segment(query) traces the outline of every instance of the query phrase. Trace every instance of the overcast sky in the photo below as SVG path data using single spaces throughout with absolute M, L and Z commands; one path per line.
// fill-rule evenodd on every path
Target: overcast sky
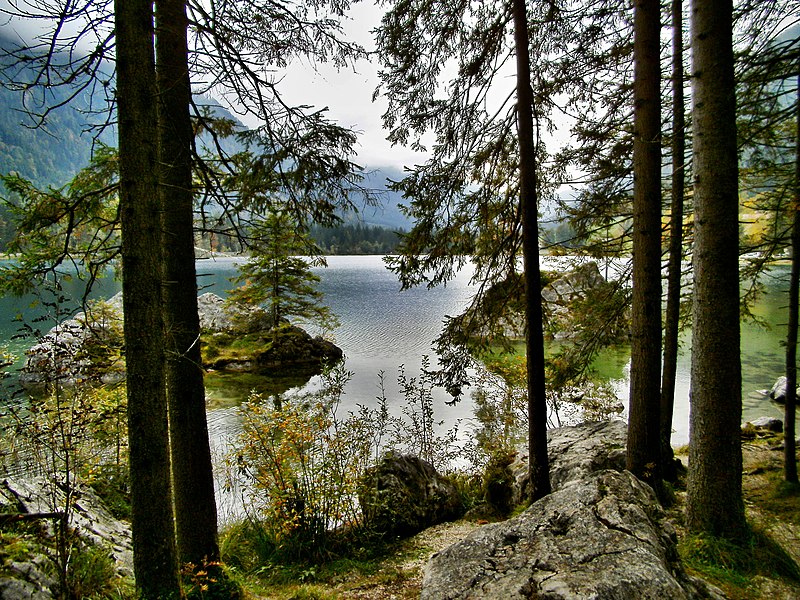
M 420 155 L 402 147 L 393 147 L 386 141 L 380 118 L 386 107 L 386 103 L 382 98 L 373 103 L 372 96 L 378 84 L 377 64 L 371 64 L 367 61 L 360 61 L 354 68 L 338 71 L 330 65 L 318 65 L 316 72 L 310 65 L 297 62 L 291 65 L 280 84 L 281 91 L 292 104 L 307 104 L 319 108 L 329 108 L 329 117 L 341 125 L 357 131 L 359 135 L 358 162 L 370 168 L 389 167 L 401 168 L 425 159 Z M 369 50 L 374 49 L 372 30 L 379 25 L 383 9 L 376 6 L 372 0 L 367 0 L 353 5 L 344 24 L 344 34 Z M 30 22 L 9 22 L 8 17 L 0 15 L 0 25 L 8 36 L 17 33 L 20 37 L 27 38 L 41 26 Z M 10 0 L 0 0 L 0 9 L 8 7 Z
M 425 157 L 401 146 L 392 147 L 385 139 L 386 133 L 382 127 L 381 117 L 387 105 L 384 99 L 379 98 L 373 103 L 372 96 L 378 84 L 378 64 L 360 60 L 355 69 L 346 69 L 339 71 L 327 65 L 320 65 L 317 73 L 307 65 L 295 64 L 289 70 L 281 84 L 281 88 L 290 100 L 298 104 L 310 104 L 319 108 L 328 107 L 330 117 L 342 126 L 349 127 L 359 132 L 359 163 L 372 169 L 389 166 L 399 168 L 423 161 Z M 369 50 L 375 49 L 372 30 L 379 25 L 383 10 L 371 1 L 355 3 L 348 14 L 348 19 L 344 24 L 344 34 Z

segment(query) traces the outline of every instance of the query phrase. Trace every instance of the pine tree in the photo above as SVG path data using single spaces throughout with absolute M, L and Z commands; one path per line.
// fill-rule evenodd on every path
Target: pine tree
M 661 191 L 660 47 L 660 4 L 658 0 L 639 0 L 634 5 L 634 117 L 633 278 L 630 398 L 627 451 L 627 469 L 660 490 L 661 462 L 660 429 L 659 425 L 660 409 L 659 397 L 661 357 Z
M 269 314 L 271 325 L 275 336 L 286 322 L 290 316 L 314 322 L 326 329 L 333 327 L 336 322 L 328 307 L 321 304 L 322 294 L 316 287 L 321 279 L 310 269 L 315 266 L 324 266 L 325 262 L 312 243 L 307 233 L 297 226 L 290 216 L 283 212 L 274 212 L 262 219 L 254 222 L 250 245 L 250 260 L 239 267 L 239 274 L 232 280 L 243 285 L 230 291 L 229 300 L 235 302 L 264 305 Z
M 157 140 L 155 101 L 156 92 L 152 3 L 147 0 L 116 0 L 115 5 L 117 45 L 117 84 L 120 176 L 120 222 L 122 237 L 124 328 L 126 352 L 132 527 L 135 577 L 141 596 L 147 599 L 178 598 L 180 594 L 170 478 L 170 463 L 164 367 L 164 333 L 161 296 L 161 222 L 153 216 L 159 213 L 158 199 Z
M 741 485 L 742 463 L 740 428 L 742 407 L 739 314 L 738 234 L 738 173 L 736 139 L 736 111 L 732 30 L 733 8 L 731 0 L 692 0 L 692 92 L 695 210 L 694 290 L 693 309 L 689 475 L 687 489 L 687 524 L 692 531 L 709 533 L 735 540 L 744 540 L 747 534 Z
M 190 563 L 199 568 L 219 560 L 217 510 L 206 414 L 205 392 L 199 340 L 200 328 L 198 312 L 194 241 L 192 170 L 194 134 L 190 118 L 191 90 L 188 66 L 187 23 L 185 0 L 157 0 L 155 4 L 159 151 L 160 158 L 159 191 L 163 229 L 164 302 L 163 309 L 167 335 L 166 390 L 169 409 L 170 436 L 177 542 L 181 563 Z

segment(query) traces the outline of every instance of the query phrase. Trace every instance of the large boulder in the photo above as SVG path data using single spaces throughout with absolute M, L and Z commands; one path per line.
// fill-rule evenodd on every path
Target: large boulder
M 675 532 L 666 520 L 651 488 L 627 472 L 603 470 L 582 477 L 536 502 L 518 516 L 504 522 L 485 526 L 431 558 L 425 569 L 421 598 L 427 600 L 477 598 L 513 600 L 526 598 L 571 599 L 614 599 L 618 600 L 720 598 L 716 591 L 689 577 L 682 567 L 677 553 Z
M 366 526 L 379 533 L 392 537 L 396 536 L 403 537 L 410 536 L 436 524 L 458 518 L 463 514 L 463 506 L 457 489 L 451 481 L 437 472 L 431 464 L 416 456 L 388 452 L 380 463 L 366 472 L 359 487 L 359 502 L 363 512 Z
M 548 325 L 548 329 L 553 335 L 555 339 L 560 340 L 573 338 L 577 333 L 574 329 L 573 320 L 571 316 L 575 303 L 582 301 L 595 290 L 605 285 L 606 281 L 595 262 L 591 261 L 581 265 L 571 272 L 566 273 L 542 288 L 542 297 L 543 309 Z
M 548 430 L 547 435 L 548 457 L 550 465 L 550 477 L 552 489 L 557 490 L 569 482 L 578 480 L 595 471 L 610 469 L 621 471 L 625 469 L 625 458 L 627 434 L 627 424 L 620 420 L 608 420 L 574 426 L 566 426 Z M 513 476 L 511 495 L 513 505 L 519 505 L 527 495 L 528 477 L 528 445 L 520 445 L 516 450 L 516 457 L 510 467 Z

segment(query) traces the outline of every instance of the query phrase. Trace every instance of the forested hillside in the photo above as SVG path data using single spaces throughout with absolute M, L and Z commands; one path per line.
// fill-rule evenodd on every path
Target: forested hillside
M 94 94 L 86 91 L 62 106 L 69 96 L 69 90 L 61 87 L 25 92 L 0 86 L 0 175 L 16 173 L 41 188 L 53 187 L 58 188 L 67 185 L 78 172 L 89 164 L 93 148 L 98 141 L 116 147 L 116 133 L 112 124 L 102 131 L 98 125 L 105 120 L 103 113 L 109 103 L 105 96 L 105 88 L 99 87 Z M 341 227 L 315 228 L 318 243 L 327 254 L 381 254 L 392 251 L 398 242 L 394 231 L 408 229 L 411 221 L 399 210 L 400 194 L 386 190 L 390 179 L 401 179 L 400 170 L 389 168 L 368 171 L 362 185 L 374 192 L 379 204 L 358 206 L 359 213 L 346 213 Z M 198 96 L 194 101 L 201 110 L 208 108 L 213 116 L 234 122 L 236 127 L 245 128 L 234 115 L 212 98 Z M 4 250 L 13 228 L 6 205 L 0 203 L 0 251 Z M 231 154 L 244 149 L 234 136 L 218 139 L 224 150 Z M 198 145 L 198 153 L 210 152 L 214 145 L 208 133 L 202 133 Z M 47 114 L 46 119 L 40 123 L 37 115 L 50 106 L 60 106 Z M 0 35 L 0 54 L 9 47 L 10 41 Z
M 14 171 L 40 185 L 61 186 L 68 182 L 78 170 L 88 164 L 93 140 L 93 132 L 88 130 L 92 115 L 87 114 L 93 102 L 96 109 L 105 105 L 105 98 L 90 98 L 83 95 L 76 97 L 69 105 L 50 113 L 41 127 L 35 127 L 38 119 L 25 111 L 40 112 L 43 99 L 47 106 L 58 104 L 68 99 L 68 91 L 62 88 L 40 89 L 24 93 L 0 86 L 0 172 L 6 173 Z M 4 51 L 10 42 L 0 34 L 0 51 Z M 114 138 L 106 134 L 104 139 L 109 140 Z

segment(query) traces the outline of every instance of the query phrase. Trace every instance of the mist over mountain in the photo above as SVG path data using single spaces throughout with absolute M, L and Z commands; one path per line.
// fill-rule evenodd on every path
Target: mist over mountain
M 97 112 L 108 107 L 103 87 L 98 85 L 95 93 L 86 92 L 80 93 L 67 105 L 51 111 L 43 122 L 39 123 L 36 113 L 41 114 L 46 107 L 56 106 L 68 100 L 74 90 L 55 86 L 47 89 L 37 88 L 24 92 L 0 86 L 0 174 L 15 172 L 41 186 L 59 187 L 69 182 L 80 169 L 88 164 L 93 144 L 97 138 L 106 143 L 111 143 L 115 136 L 112 128 L 101 133 L 95 126 L 103 122 L 104 116 Z M 0 68 L 8 67 L 8 59 L 2 55 L 17 44 L 0 33 Z M 25 71 L 21 71 L 17 78 L 25 75 Z
M 367 206 L 359 207 L 360 211 L 359 216 L 360 221 L 368 225 L 375 225 L 395 230 L 407 230 L 411 228 L 413 222 L 400 210 L 400 204 L 408 204 L 408 201 L 403 199 L 401 194 L 388 189 L 389 181 L 397 181 L 403 178 L 404 174 L 402 170 L 396 167 L 379 167 L 368 171 L 362 184 L 375 192 L 379 203 L 379 206 Z

